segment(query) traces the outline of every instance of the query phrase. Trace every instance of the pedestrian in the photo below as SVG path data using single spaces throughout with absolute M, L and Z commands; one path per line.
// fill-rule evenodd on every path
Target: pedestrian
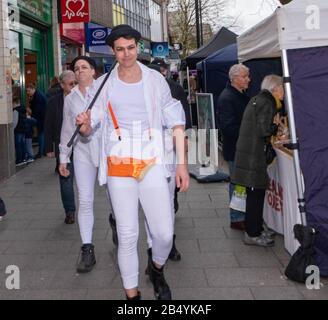
M 7 212 L 6 209 L 5 204 L 1 197 L 0 198 L 0 222 L 3 221 L 4 217 L 5 216 Z
M 60 79 L 56 76 L 51 79 L 49 88 L 46 94 L 46 98 L 49 99 L 54 96 L 60 94 L 58 93 L 62 93 L 62 87 L 60 81 Z
M 245 109 L 249 101 L 249 97 L 243 92 L 248 88 L 250 80 L 248 68 L 242 64 L 234 64 L 229 71 L 229 77 L 230 81 L 220 95 L 218 99 L 218 122 L 223 141 L 223 157 L 227 162 L 229 166 L 229 174 L 232 175 L 234 166 L 236 145 L 239 134 L 240 127 Z M 245 218 L 245 213 L 234 209 L 230 209 L 230 225 L 231 229 L 244 230 L 245 228 L 244 222 Z M 229 185 L 229 198 L 231 199 L 235 186 L 232 182 Z
M 46 155 L 45 153 L 44 130 L 44 122 L 45 118 L 47 101 L 46 98 L 42 92 L 35 87 L 37 86 L 33 83 L 29 83 L 26 88 L 27 94 L 30 100 L 30 104 L 29 107 L 31 111 L 31 117 L 37 120 L 37 129 L 38 141 L 39 149 L 37 155 L 34 157 L 39 158 Z
M 74 149 L 73 162 L 74 172 L 78 193 L 78 200 L 79 204 L 78 215 L 78 220 L 82 244 L 81 250 L 77 266 L 77 272 L 81 273 L 90 272 L 93 268 L 96 262 L 94 247 L 92 240 L 92 236 L 94 220 L 94 213 L 93 209 L 94 199 L 94 188 L 98 170 L 99 160 L 99 142 L 100 126 L 94 129 L 91 136 L 87 138 L 78 135 L 74 142 L 72 147 L 68 147 L 67 145 L 76 128 L 75 121 L 77 115 L 86 110 L 92 99 L 95 93 L 96 87 L 96 82 L 94 79 L 96 67 L 96 63 L 92 58 L 85 56 L 78 56 L 71 62 L 71 69 L 75 74 L 78 85 L 73 88 L 70 94 L 65 97 L 64 105 L 63 120 L 59 148 L 60 152 L 59 159 L 60 157 L 59 172 L 62 177 L 67 177 L 72 174 L 70 166 L 72 151 Z
M 34 129 L 37 125 L 37 120 L 32 117 L 31 116 L 29 109 L 27 109 L 26 126 L 25 142 L 26 144 L 26 153 L 25 158 L 27 162 L 28 163 L 33 162 L 35 157 L 34 155 L 33 146 L 33 137 Z
M 185 130 L 191 129 L 192 127 L 190 111 L 190 107 L 187 100 L 187 97 L 182 86 L 176 82 L 168 78 L 169 72 L 169 65 L 163 60 L 158 58 L 154 59 L 148 67 L 152 68 L 160 72 L 165 78 L 170 88 L 171 94 L 173 98 L 181 102 L 184 110 L 186 122 L 185 123 Z M 174 222 L 174 214 L 178 211 L 179 207 L 178 196 L 178 189 L 176 186 L 176 181 L 171 177 L 175 176 L 176 165 L 170 166 L 171 176 L 168 180 L 171 199 L 172 213 Z M 173 261 L 177 261 L 181 260 L 181 253 L 177 250 L 175 241 L 176 239 L 176 234 L 174 234 L 172 247 L 168 258 Z M 148 244 L 148 256 L 151 257 L 151 251 L 152 243 L 151 236 L 147 227 L 146 227 L 148 238 L 147 236 Z M 186 143 L 185 147 L 187 151 L 188 141 L 186 137 Z M 166 133 L 168 133 L 167 128 L 164 128 Z M 147 274 L 149 271 L 147 267 L 147 269 Z
M 13 120 L 14 132 L 15 144 L 16 162 L 16 166 L 20 166 L 25 164 L 27 163 L 25 158 L 26 148 L 26 143 L 25 139 L 26 131 L 26 110 L 25 106 L 21 105 L 19 96 L 18 98 L 16 95 L 13 99 Z
M 111 47 L 118 62 L 105 85 L 101 95 L 90 112 L 80 114 L 77 118 L 77 124 L 82 125 L 79 132 L 86 137 L 100 124 L 102 129 L 102 133 L 99 172 L 99 181 L 101 185 L 107 183 L 115 215 L 118 238 L 118 262 L 127 300 L 139 300 L 141 295 L 138 289 L 138 275 L 139 271 L 137 247 L 139 230 L 138 219 L 138 201 L 141 203 L 152 238 L 152 262 L 149 276 L 154 288 L 156 298 L 162 300 L 171 299 L 171 291 L 164 277 L 164 266 L 172 247 L 173 231 L 173 223 L 169 190 L 167 179 L 170 175 L 165 163 L 162 120 L 167 128 L 172 128 L 175 136 L 178 160 L 176 175 L 177 184 L 181 192 L 187 191 L 189 184 L 189 178 L 184 150 L 184 113 L 180 103 L 172 98 L 169 87 L 162 75 L 137 62 L 137 44 L 141 36 L 139 32 L 128 25 L 119 25 L 114 27 L 107 39 L 107 44 Z
M 59 79 L 61 88 L 61 92 L 59 94 L 55 95 L 48 100 L 46 117 L 45 118 L 45 151 L 48 157 L 51 158 L 56 157 L 56 169 L 59 165 L 59 148 L 61 131 L 63 120 L 64 99 L 71 91 L 76 84 L 76 78 L 74 72 L 70 70 L 66 70 L 60 75 Z M 75 204 L 73 183 L 74 177 L 74 168 L 72 160 L 73 156 L 73 151 L 70 159 L 70 163 L 67 164 L 67 168 L 70 172 L 69 176 L 66 177 L 59 175 L 60 190 L 62 203 L 65 211 L 65 218 L 64 222 L 67 224 L 73 224 L 75 221 L 75 214 L 76 208 Z
M 283 79 L 276 75 L 268 75 L 263 80 L 261 86 L 261 92 L 250 100 L 245 110 L 236 147 L 235 166 L 231 179 L 233 183 L 246 187 L 246 191 L 247 195 L 246 200 L 245 233 L 244 243 L 248 245 L 269 246 L 274 246 L 274 241 L 272 238 L 272 234 L 269 230 L 263 231 L 263 211 L 265 191 L 269 183 L 269 178 L 267 172 L 266 148 L 270 142 L 272 135 L 277 134 L 277 125 L 273 122 L 277 111 L 281 108 L 281 102 L 284 96 Z

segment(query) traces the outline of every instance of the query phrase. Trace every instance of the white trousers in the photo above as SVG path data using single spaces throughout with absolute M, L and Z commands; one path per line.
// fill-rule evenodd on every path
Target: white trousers
M 107 177 L 107 183 L 113 208 L 115 213 L 118 237 L 118 261 L 124 288 L 127 289 L 138 287 L 138 283 L 139 265 L 138 260 L 137 245 L 139 233 L 138 206 L 139 199 L 144 212 L 152 239 L 152 247 L 153 261 L 160 265 L 164 265 L 167 259 L 172 246 L 173 230 L 173 223 L 169 187 L 165 176 L 163 167 L 160 165 L 154 165 L 147 173 L 143 179 L 139 182 L 133 178 L 127 177 Z
M 168 184 L 169 188 L 170 198 L 171 211 L 173 224 L 173 233 L 174 231 L 175 212 L 174 205 L 174 200 L 176 184 L 175 175 L 175 171 L 173 172 L 171 172 L 171 177 L 167 179 Z M 149 228 L 146 220 L 145 223 L 145 228 L 147 236 L 147 240 L 148 248 L 152 248 L 152 236 L 149 230 Z
M 73 158 L 74 163 L 75 175 L 78 192 L 78 199 L 79 204 L 78 215 L 78 220 L 82 242 L 84 244 L 88 244 L 92 243 L 92 236 L 94 221 L 94 213 L 93 209 L 94 199 L 94 191 L 98 168 L 91 163 L 83 162 L 75 158 Z

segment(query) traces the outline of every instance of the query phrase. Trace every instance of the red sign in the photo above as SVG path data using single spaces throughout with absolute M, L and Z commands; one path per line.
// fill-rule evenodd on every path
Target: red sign
M 66 24 L 66 23 L 60 25 L 60 34 L 65 37 L 76 42 L 80 44 L 84 44 L 85 42 L 85 34 L 84 23 L 72 23 Z
M 61 7 L 62 23 L 70 23 L 85 22 L 89 22 L 90 20 L 89 8 L 89 4 L 88 0 L 61 0 Z

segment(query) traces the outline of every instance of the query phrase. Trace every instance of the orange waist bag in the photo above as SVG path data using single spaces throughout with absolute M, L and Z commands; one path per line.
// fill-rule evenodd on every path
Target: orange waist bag
M 126 157 L 109 156 L 107 159 L 107 168 L 108 168 L 107 172 L 108 176 L 123 177 L 132 177 L 139 181 L 143 179 L 148 170 L 156 163 L 156 157 L 148 160 L 144 160 Z M 108 107 L 114 126 L 116 133 L 118 136 L 119 140 L 121 140 L 120 127 L 119 129 L 118 123 L 112 108 L 110 102 L 108 102 Z
M 131 158 L 126 158 L 111 156 L 107 158 L 108 176 L 125 177 L 132 177 L 139 181 L 143 179 L 148 170 L 155 164 L 156 160 L 155 158 L 148 160 L 142 160 Z

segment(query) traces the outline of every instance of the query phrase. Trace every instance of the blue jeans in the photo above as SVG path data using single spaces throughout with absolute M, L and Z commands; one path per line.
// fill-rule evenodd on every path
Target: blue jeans
M 74 214 L 76 209 L 75 205 L 74 190 L 73 186 L 74 168 L 73 164 L 72 162 L 67 164 L 67 168 L 70 172 L 70 174 L 67 178 L 60 175 L 59 176 L 60 185 L 61 197 L 63 205 L 66 215 L 72 215 Z
M 244 221 L 245 219 L 245 213 L 237 210 L 231 209 L 230 210 L 230 221 L 233 222 Z M 235 165 L 234 161 L 228 161 L 229 169 L 229 175 L 231 176 Z M 231 200 L 232 195 L 234 190 L 235 185 L 232 183 L 230 183 L 229 186 L 229 199 Z
M 34 154 L 32 144 L 32 138 L 26 138 L 26 160 L 33 159 L 34 159 Z
M 16 160 L 16 164 L 22 162 L 24 159 L 25 161 L 25 133 L 15 133 L 15 142 Z

